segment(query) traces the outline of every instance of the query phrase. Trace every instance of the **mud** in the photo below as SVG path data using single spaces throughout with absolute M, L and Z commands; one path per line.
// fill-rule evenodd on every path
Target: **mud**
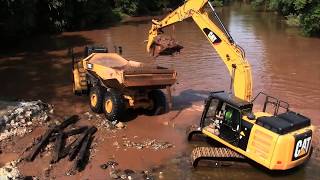
M 121 45 L 123 49 L 123 56 L 129 59 L 140 60 L 146 63 L 155 63 L 154 59 L 146 54 L 144 41 L 150 26 L 150 20 L 144 20 L 123 24 L 105 29 L 63 33 L 62 35 L 44 36 L 28 39 L 13 52 L 0 52 L 0 81 L 5 85 L 1 87 L 0 99 L 13 100 L 20 99 L 31 100 L 40 99 L 44 102 L 54 105 L 56 114 L 62 118 L 71 114 L 80 114 L 83 125 L 94 125 L 98 127 L 95 140 L 92 145 L 92 157 L 87 167 L 81 172 L 73 176 L 66 175 L 66 170 L 72 165 L 67 160 L 63 160 L 54 165 L 48 165 L 52 157 L 45 154 L 30 164 L 22 163 L 17 166 L 22 174 L 43 178 L 72 179 L 110 179 L 109 170 L 100 169 L 100 165 L 112 160 L 116 160 L 120 164 L 116 167 L 123 170 L 130 169 L 136 172 L 155 169 L 157 178 L 161 175 L 164 179 L 239 179 L 270 179 L 274 178 L 283 179 L 319 179 L 319 131 L 314 136 L 315 151 L 310 161 L 303 167 L 286 172 L 273 173 L 265 170 L 256 164 L 240 163 L 233 163 L 221 166 L 215 162 L 208 162 L 195 169 L 191 168 L 189 157 L 191 149 L 198 144 L 190 144 L 186 141 L 185 130 L 189 124 L 198 124 L 203 108 L 203 101 L 210 91 L 228 89 L 230 81 L 226 68 L 196 25 L 191 21 L 185 21 L 176 25 L 175 36 L 185 48 L 179 56 L 169 57 L 158 57 L 156 63 L 161 66 L 177 69 L 179 81 L 173 88 L 174 104 L 172 111 L 164 115 L 152 117 L 143 115 L 133 115 L 128 118 L 124 129 L 109 129 L 103 120 L 103 115 L 92 114 L 91 118 L 84 114 L 89 111 L 88 98 L 84 96 L 80 97 L 72 95 L 71 76 L 71 60 L 67 55 L 68 48 L 75 47 L 75 52 L 78 57 L 82 56 L 83 46 L 93 44 L 103 44 L 111 49 L 115 45 Z M 257 12 L 252 11 L 249 6 L 236 4 L 232 6 L 216 10 L 235 39 L 246 51 L 247 58 L 252 66 L 254 94 L 263 91 L 289 102 L 292 109 L 311 118 L 319 130 L 320 121 L 320 70 L 319 51 L 320 39 L 302 37 L 296 29 L 288 28 L 279 16 L 271 13 Z M 35 138 L 44 133 L 45 128 L 40 126 L 35 129 L 27 136 L 12 139 L 11 143 L 1 146 L 0 165 L 7 163 L 20 157 L 24 150 Z M 155 139 L 173 144 L 174 148 L 158 150 L 129 148 L 125 150 L 112 145 L 116 141 L 121 142 L 123 137 L 136 137 L 133 142 L 142 142 L 147 139 Z M 257 103 L 255 109 L 261 108 L 261 104 Z

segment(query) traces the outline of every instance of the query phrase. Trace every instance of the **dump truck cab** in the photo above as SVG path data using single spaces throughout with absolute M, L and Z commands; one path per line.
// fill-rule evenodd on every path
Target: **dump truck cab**
M 200 123 L 200 128 L 202 133 L 210 137 L 242 155 L 257 162 L 271 170 L 283 170 L 292 168 L 303 163 L 311 155 L 312 149 L 311 144 L 313 127 L 310 123 L 310 119 L 302 115 L 289 110 L 289 105 L 281 100 L 269 101 L 275 98 L 266 95 L 266 100 L 262 111 L 253 113 L 253 103 L 242 100 L 226 92 L 221 91 L 211 93 L 207 99 Z M 275 105 L 274 114 L 267 113 L 266 109 L 271 104 Z M 279 110 L 283 106 L 285 111 L 280 113 Z

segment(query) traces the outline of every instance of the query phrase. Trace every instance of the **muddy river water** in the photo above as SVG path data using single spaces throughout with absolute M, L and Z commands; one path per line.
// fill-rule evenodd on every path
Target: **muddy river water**
M 201 115 L 203 100 L 210 91 L 219 90 L 227 90 L 231 82 L 225 66 L 207 40 L 191 19 L 177 24 L 174 28 L 170 27 L 168 31 L 172 33 L 184 47 L 180 55 L 172 57 L 159 57 L 155 62 L 145 51 L 145 41 L 147 32 L 150 27 L 150 19 L 144 18 L 134 21 L 126 22 L 109 28 L 103 29 L 64 33 L 60 35 L 48 37 L 43 36 L 26 40 L 15 52 L 1 52 L 0 61 L 0 80 L 2 85 L 0 97 L 6 99 L 35 99 L 39 98 L 54 104 L 57 111 L 62 114 L 73 113 L 82 113 L 88 111 L 87 99 L 83 97 L 76 97 L 71 94 L 71 80 L 70 61 L 67 56 L 68 48 L 75 47 L 75 53 L 81 54 L 83 46 L 92 44 L 105 45 L 112 52 L 115 46 L 123 46 L 123 56 L 133 60 L 153 63 L 177 69 L 178 75 L 178 83 L 173 87 L 174 107 L 175 111 L 190 109 L 183 117 L 188 118 L 188 114 L 196 119 Z M 254 95 L 262 91 L 291 103 L 291 108 L 311 118 L 313 123 L 319 127 L 320 123 L 320 39 L 303 37 L 297 29 L 287 27 L 283 19 L 274 13 L 256 12 L 246 5 L 237 4 L 216 10 L 237 43 L 243 47 L 246 52 L 246 57 L 252 66 Z M 312 159 L 304 168 L 284 173 L 267 173 L 254 165 L 240 164 L 218 167 L 213 163 L 208 167 L 204 166 L 194 171 L 189 165 L 187 158 L 192 146 L 185 143 L 185 152 L 179 152 L 176 158 L 163 162 L 164 178 L 169 179 L 255 179 L 260 178 L 267 179 L 275 177 L 282 179 L 320 179 L 320 165 L 319 160 Z M 183 126 L 191 121 L 186 120 L 177 131 L 184 131 Z

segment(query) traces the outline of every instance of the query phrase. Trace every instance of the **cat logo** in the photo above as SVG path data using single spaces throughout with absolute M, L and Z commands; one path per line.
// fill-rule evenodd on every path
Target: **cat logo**
M 209 29 L 208 28 L 204 28 L 203 30 L 204 32 L 207 36 L 210 41 L 214 44 L 219 44 L 221 41 L 221 39 L 213 32 Z
M 299 159 L 300 158 L 306 155 L 307 155 L 311 145 L 311 138 L 312 140 L 311 136 L 309 136 L 301 138 L 301 135 L 299 139 L 299 137 L 296 137 L 296 142 L 293 154 L 293 160 Z

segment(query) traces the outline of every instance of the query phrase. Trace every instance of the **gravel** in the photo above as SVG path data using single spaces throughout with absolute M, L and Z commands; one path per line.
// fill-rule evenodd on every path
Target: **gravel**
M 33 101 L 27 102 L 23 101 L 19 102 L 8 102 L 0 101 L 0 108 L 1 106 L 0 115 L 0 142 L 13 136 L 23 136 L 27 133 L 31 132 L 35 124 L 39 123 L 41 124 L 47 122 L 49 119 L 49 114 L 53 113 L 53 107 L 50 105 L 43 102 L 39 100 L 37 101 Z

